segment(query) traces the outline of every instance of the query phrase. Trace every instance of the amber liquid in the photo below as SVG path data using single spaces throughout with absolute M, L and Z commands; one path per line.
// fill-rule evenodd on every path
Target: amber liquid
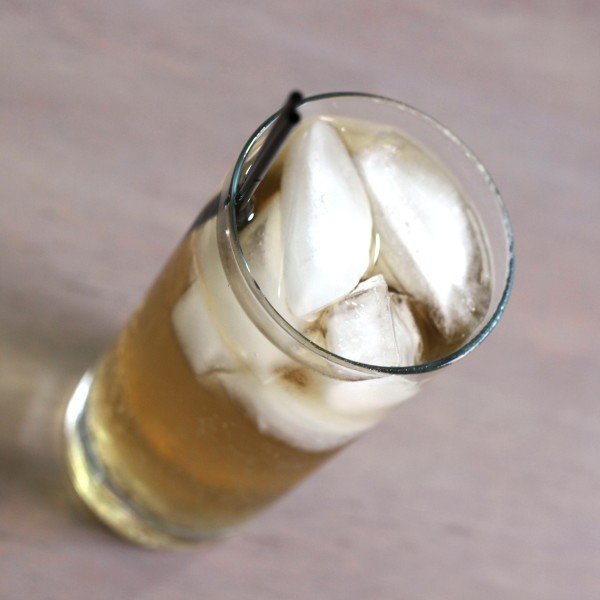
M 311 452 L 296 448 L 260 429 L 241 403 L 228 395 L 214 373 L 195 374 L 182 350 L 172 320 L 173 309 L 194 280 L 203 277 L 197 240 L 202 227 L 216 227 L 216 220 L 201 217 L 174 253 L 146 297 L 96 371 L 84 409 L 72 419 L 78 432 L 67 431 L 71 469 L 78 492 L 99 515 L 119 532 L 145 544 L 162 544 L 211 536 L 239 524 L 289 490 L 337 450 Z M 422 361 L 440 358 L 458 347 L 469 332 L 451 341 L 444 340 L 433 325 L 426 308 L 414 302 L 415 314 L 423 339 Z M 255 212 L 265 210 L 280 185 L 285 152 L 284 148 L 254 196 Z M 372 142 L 373 128 L 342 119 L 337 124 L 346 144 L 354 150 Z M 293 368 L 277 375 L 305 388 L 311 373 Z M 377 273 L 377 261 L 366 277 Z M 210 290 L 212 281 L 202 278 L 203 284 Z M 219 261 L 218 256 L 206 256 L 212 261 Z M 220 302 L 216 291 L 213 301 Z M 241 345 L 245 340 L 232 340 Z
M 195 276 L 194 257 L 196 230 L 192 230 L 184 239 L 151 289 L 142 305 L 121 333 L 114 347 L 103 360 L 95 376 L 88 403 L 87 424 L 92 447 L 113 485 L 139 510 L 157 520 L 199 536 L 212 534 L 242 522 L 294 485 L 327 458 L 332 452 L 304 452 L 261 432 L 242 406 L 228 396 L 216 380 L 209 375 L 200 380 L 190 367 L 180 347 L 171 319 L 172 310 Z M 216 226 L 213 219 L 206 226 Z

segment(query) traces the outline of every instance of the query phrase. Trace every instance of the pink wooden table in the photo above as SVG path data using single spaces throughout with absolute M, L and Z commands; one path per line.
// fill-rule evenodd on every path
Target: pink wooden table
M 318 2 L 66 1 L 48 2 L 3 2 L 0 9 L 0 596 L 4 599 L 325 599 L 593 599 L 600 594 L 599 233 L 599 4 L 595 2 Z M 461 134 L 495 175 L 514 221 L 518 253 L 517 285 L 504 322 L 479 351 L 448 372 L 376 430 L 344 453 L 293 494 L 230 540 L 187 553 L 152 552 L 124 544 L 95 522 L 69 492 L 55 435 L 64 391 L 118 329 L 178 239 L 234 160 L 245 138 L 294 86 L 310 93 L 346 89 L 378 92 L 419 106 Z

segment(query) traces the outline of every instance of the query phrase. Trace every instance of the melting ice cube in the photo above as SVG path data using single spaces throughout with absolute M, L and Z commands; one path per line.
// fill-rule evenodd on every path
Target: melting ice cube
M 284 245 L 284 262 L 283 275 L 288 305 L 295 315 L 312 320 L 317 312 L 349 293 L 356 285 L 369 266 L 372 231 L 372 219 L 368 198 L 350 155 L 334 127 L 322 121 L 316 121 L 300 133 L 291 146 L 285 162 L 281 185 L 282 233 Z
M 346 298 L 331 307 L 326 318 L 326 340 L 328 349 L 339 356 L 367 364 L 385 366 L 398 366 L 400 362 L 395 336 L 387 285 L 382 275 L 377 275 L 359 284 Z
M 225 346 L 219 333 L 215 326 L 213 316 L 207 305 L 203 284 L 197 279 L 182 296 L 176 305 L 172 313 L 172 320 L 174 328 L 182 349 L 191 367 L 196 374 L 202 374 L 216 370 L 233 371 L 236 367 L 235 360 Z
M 395 293 L 388 293 L 387 285 L 382 275 L 377 275 L 360 284 L 349 296 L 331 308 L 327 320 L 327 346 L 329 350 L 341 356 L 367 364 L 383 366 L 409 366 L 418 362 L 422 348 L 421 336 L 405 297 Z M 359 414 L 365 411 L 387 409 L 414 395 L 419 389 L 418 382 L 403 376 L 396 375 L 355 381 L 330 380 L 324 391 L 325 401 L 331 408 L 344 414 Z
M 267 206 L 260 210 L 255 219 L 240 233 L 240 242 L 245 257 L 254 278 L 267 298 L 273 303 L 279 298 L 282 272 L 282 263 L 283 251 L 281 241 L 281 224 L 279 200 L 279 194 L 275 194 L 268 201 Z
M 396 284 L 429 306 L 436 326 L 446 338 L 451 339 L 476 324 L 477 314 L 485 311 L 489 302 L 489 278 L 485 267 L 481 244 L 472 221 L 473 216 L 454 185 L 441 166 L 417 147 L 398 135 L 361 152 L 355 158 L 371 199 L 375 225 L 381 236 L 381 253 Z
M 359 415 L 369 411 L 384 411 L 411 397 L 419 391 L 420 386 L 419 382 L 400 375 L 394 375 L 356 381 L 330 380 L 329 385 L 325 388 L 324 395 L 326 404 L 332 409 L 342 414 Z
M 313 452 L 327 451 L 345 444 L 378 422 L 382 415 L 374 409 L 368 407 L 359 412 L 341 411 L 325 402 L 320 401 L 321 391 L 321 378 L 317 375 L 316 389 L 304 390 L 280 377 L 266 383 L 255 378 L 252 374 L 242 373 L 217 373 L 217 376 L 227 393 L 240 402 L 255 419 L 260 430 L 302 450 Z
M 223 344 L 236 358 L 241 360 L 263 379 L 269 381 L 279 366 L 289 364 L 289 358 L 268 339 L 251 320 L 241 305 L 232 289 L 223 269 L 219 253 L 215 220 L 213 219 L 204 224 L 197 235 L 197 247 L 199 276 L 210 286 L 210 294 L 206 295 L 207 307 L 214 324 L 220 335 Z
M 283 250 L 281 232 L 281 219 L 280 198 L 277 192 L 268 202 L 267 206 L 261 209 L 254 220 L 243 229 L 240 235 L 240 242 L 244 256 L 250 268 L 252 274 L 264 295 L 271 304 L 287 321 L 296 327 L 298 320 L 291 313 L 283 296 L 282 270 L 283 266 Z
M 420 332 L 410 308 L 407 297 L 401 294 L 395 293 L 390 293 L 390 305 L 396 343 L 399 355 L 399 364 L 403 366 L 408 366 L 418 364 L 422 351 L 422 338 Z

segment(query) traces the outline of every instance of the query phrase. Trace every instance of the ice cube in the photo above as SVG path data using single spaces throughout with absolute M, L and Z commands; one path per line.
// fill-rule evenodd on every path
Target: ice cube
M 278 192 L 268 200 L 267 205 L 259 210 L 254 220 L 249 223 L 242 231 L 240 235 L 240 242 L 244 256 L 256 281 L 267 298 L 274 301 L 279 298 L 281 282 L 283 250 L 281 242 L 281 217 Z
M 328 451 L 345 444 L 378 422 L 382 416 L 381 412 L 370 407 L 354 414 L 350 411 L 346 413 L 334 409 L 322 400 L 322 389 L 324 377 L 315 374 L 314 388 L 304 389 L 281 376 L 266 383 L 260 381 L 250 373 L 217 373 L 217 377 L 226 392 L 243 406 L 254 419 L 261 431 L 301 450 L 312 452 Z
M 356 381 L 336 380 L 331 380 L 324 392 L 325 401 L 330 408 L 341 414 L 356 415 L 362 414 L 366 411 L 380 411 L 389 409 L 416 394 L 420 388 L 420 383 L 405 376 L 394 375 Z
M 283 266 L 283 250 L 281 234 L 281 213 L 279 192 L 268 200 L 268 204 L 259 210 L 255 219 L 244 228 L 240 235 L 240 243 L 245 257 L 253 277 L 264 295 L 270 303 L 279 313 L 283 317 L 294 326 L 298 326 L 298 321 L 288 308 L 283 292 L 282 270 Z
M 406 298 L 398 293 L 389 293 L 385 279 L 379 274 L 359 284 L 349 296 L 331 308 L 326 318 L 327 335 L 326 339 L 328 349 L 338 355 L 367 364 L 383 366 L 409 366 L 418 362 L 422 348 L 421 336 Z M 413 396 L 419 389 L 419 383 L 405 376 L 395 375 L 355 381 L 330 380 L 324 390 L 325 401 L 333 409 L 344 414 L 360 414 L 365 411 L 387 409 Z
M 384 366 L 398 366 L 400 362 L 395 336 L 387 285 L 382 275 L 376 275 L 360 284 L 345 298 L 330 308 L 326 317 L 326 340 L 328 350 L 345 358 L 366 364 Z
M 333 126 L 323 121 L 314 121 L 292 143 L 284 165 L 281 188 L 282 232 L 284 247 L 284 261 L 283 276 L 287 302 L 294 315 L 312 320 L 320 310 L 348 294 L 356 285 L 369 266 L 372 231 L 372 220 L 369 201 L 355 166 L 343 142 Z
M 485 311 L 489 302 L 489 278 L 473 215 L 457 189 L 441 166 L 412 143 L 397 134 L 358 153 L 355 159 L 371 199 L 375 226 L 381 237 L 381 254 L 397 285 L 430 307 L 434 323 L 447 339 L 453 338 L 476 325 L 477 315 Z
M 203 280 L 210 288 L 210 293 L 205 296 L 214 324 L 224 343 L 230 351 L 265 381 L 270 380 L 277 369 L 283 365 L 288 365 L 291 359 L 269 340 L 260 330 L 249 317 L 235 295 L 224 271 L 219 253 L 215 218 L 205 223 L 197 234 L 197 259 L 198 269 Z
M 197 278 L 178 301 L 171 315 L 174 328 L 182 350 L 194 372 L 199 375 L 218 370 L 231 371 L 235 370 L 236 364 L 235 360 L 224 344 L 222 339 L 214 324 L 214 316 L 209 309 L 206 301 L 202 283 Z
M 390 305 L 396 343 L 399 355 L 400 366 L 410 366 L 418 363 L 421 356 L 423 347 L 422 338 L 410 307 L 408 298 L 404 295 L 397 293 L 390 293 Z

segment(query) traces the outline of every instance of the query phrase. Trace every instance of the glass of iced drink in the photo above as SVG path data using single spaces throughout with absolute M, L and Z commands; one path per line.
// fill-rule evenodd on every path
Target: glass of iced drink
M 382 420 L 397 404 L 415 395 L 428 379 L 475 348 L 493 329 L 505 308 L 513 277 L 513 249 L 511 229 L 500 196 L 487 171 L 468 148 L 438 122 L 403 103 L 371 95 L 338 93 L 307 98 L 298 108 L 303 119 L 279 150 L 261 183 L 240 211 L 238 193 L 277 116 L 270 117 L 248 140 L 219 195 L 208 204 L 166 264 L 146 297 L 97 366 L 84 376 L 69 402 L 65 421 L 68 463 L 76 491 L 96 514 L 121 535 L 151 547 L 187 544 L 228 532 L 285 493 L 335 453 Z

